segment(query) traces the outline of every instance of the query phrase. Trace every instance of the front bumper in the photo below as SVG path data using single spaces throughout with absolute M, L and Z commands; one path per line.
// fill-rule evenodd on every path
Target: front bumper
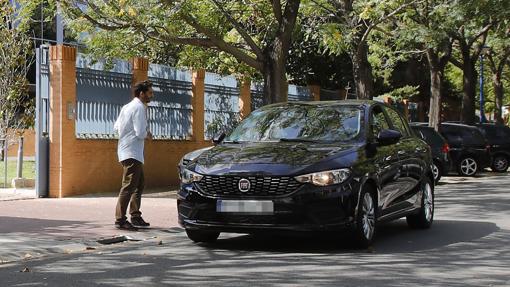
M 179 224 L 186 229 L 198 229 L 225 232 L 248 233 L 263 231 L 303 231 L 338 230 L 351 225 L 354 221 L 354 211 L 358 199 L 359 185 L 356 181 L 350 180 L 347 182 L 329 187 L 317 187 L 310 184 L 305 184 L 301 186 L 294 192 L 286 196 L 272 197 L 244 197 L 240 196 L 232 197 L 217 197 L 201 193 L 194 184 L 182 185 L 178 195 L 177 205 L 179 216 Z M 270 214 L 258 214 L 217 212 L 217 199 L 252 200 L 271 200 L 274 205 L 274 212 Z

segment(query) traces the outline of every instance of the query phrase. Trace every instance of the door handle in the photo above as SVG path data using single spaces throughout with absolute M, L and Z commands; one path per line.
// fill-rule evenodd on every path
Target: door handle
M 424 148 L 418 147 L 415 149 L 417 152 L 423 152 L 426 150 Z
M 404 155 L 407 153 L 404 151 L 400 150 L 396 153 L 399 155 Z

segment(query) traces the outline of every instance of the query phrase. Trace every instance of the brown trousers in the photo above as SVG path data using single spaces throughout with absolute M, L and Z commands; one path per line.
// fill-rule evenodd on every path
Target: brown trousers
M 131 217 L 140 217 L 141 215 L 140 209 L 141 203 L 141 199 L 144 187 L 144 179 L 143 164 L 135 159 L 128 159 L 121 162 L 123 169 L 122 187 L 121 187 L 116 208 L 116 221 L 121 222 L 127 220 L 126 214 L 128 205 L 129 203 Z

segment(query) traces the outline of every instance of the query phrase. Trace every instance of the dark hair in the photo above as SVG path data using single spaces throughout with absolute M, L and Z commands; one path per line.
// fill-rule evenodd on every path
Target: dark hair
M 145 80 L 145 81 L 138 82 L 134 85 L 133 90 L 133 96 L 138 98 L 141 92 L 146 92 L 154 85 L 149 80 Z

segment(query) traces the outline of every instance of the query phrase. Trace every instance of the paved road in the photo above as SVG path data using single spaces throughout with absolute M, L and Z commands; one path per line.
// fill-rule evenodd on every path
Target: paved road
M 320 285 L 343 286 L 510 286 L 510 185 L 510 175 L 496 175 L 489 173 L 485 177 L 469 178 L 448 177 L 436 190 L 436 219 L 432 228 L 426 231 L 408 229 L 404 220 L 382 225 L 373 249 L 360 251 L 352 248 L 342 237 L 332 238 L 324 234 L 316 234 L 308 236 L 280 236 L 258 237 L 239 235 L 223 235 L 215 245 L 196 245 L 188 241 L 182 232 L 160 232 L 158 237 L 139 242 L 122 243 L 100 249 L 0 265 L 0 286 L 159 286 L 165 284 L 211 286 L 237 286 L 241 285 L 258 286 L 316 286 Z M 31 272 L 20 272 L 26 267 Z

